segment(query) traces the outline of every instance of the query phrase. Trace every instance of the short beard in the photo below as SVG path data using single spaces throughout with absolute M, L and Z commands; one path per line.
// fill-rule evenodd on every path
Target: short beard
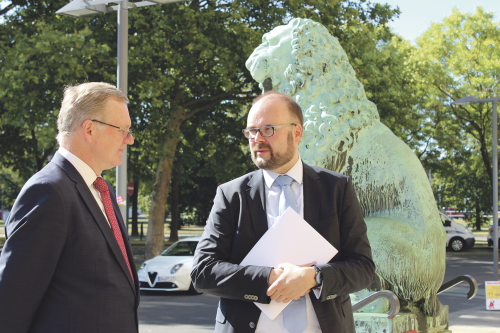
M 293 159 L 294 155 L 293 135 L 292 131 L 289 131 L 287 139 L 287 149 L 284 154 L 275 154 L 272 149 L 268 144 L 256 144 L 251 151 L 251 156 L 252 160 L 256 166 L 260 169 L 269 170 L 274 170 L 279 168 L 291 161 Z M 256 151 L 263 148 L 268 149 L 270 153 L 270 159 L 266 161 L 262 160 L 263 159 L 258 160 L 256 155 Z

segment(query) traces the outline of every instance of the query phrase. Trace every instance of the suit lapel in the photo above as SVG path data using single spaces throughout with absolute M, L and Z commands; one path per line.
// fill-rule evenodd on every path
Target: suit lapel
M 66 172 L 68 176 L 75 184 L 75 186 L 99 227 L 114 255 L 118 261 L 123 271 L 126 275 L 135 293 L 136 291 L 123 255 L 110 226 L 89 188 L 77 170 L 68 160 L 58 153 L 56 153 L 52 161 L 61 167 Z M 115 208 L 115 214 L 119 222 L 123 225 L 123 220 Z M 115 207 L 115 203 L 113 203 L 113 207 Z M 123 235 L 123 229 L 122 231 L 122 237 Z
M 320 192 L 321 185 L 319 179 L 320 179 L 316 172 L 311 167 L 304 163 L 303 164 L 303 187 L 304 209 L 304 218 L 313 228 L 317 229 L 317 225 L 319 221 L 320 201 L 319 199 L 321 191 Z
M 251 218 L 253 224 L 257 239 L 260 239 L 268 229 L 267 219 L 266 212 L 266 203 L 265 196 L 264 179 L 262 170 L 259 170 L 254 173 L 252 177 L 248 183 L 249 188 L 246 191 L 247 200 Z

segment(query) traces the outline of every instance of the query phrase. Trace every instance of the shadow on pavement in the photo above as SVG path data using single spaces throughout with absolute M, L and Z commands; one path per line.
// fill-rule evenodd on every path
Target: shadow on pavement
M 168 292 L 162 291 L 141 291 L 141 301 L 138 312 L 141 331 L 148 332 L 161 332 L 160 327 L 169 327 L 176 326 L 175 332 L 190 331 L 194 332 L 194 328 L 213 331 L 215 323 L 215 317 L 219 298 L 217 297 L 204 294 L 198 295 L 193 295 L 185 291 Z M 149 331 L 143 329 L 151 327 Z

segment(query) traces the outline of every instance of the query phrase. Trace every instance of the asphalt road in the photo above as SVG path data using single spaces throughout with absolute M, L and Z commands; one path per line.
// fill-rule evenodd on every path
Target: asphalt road
M 139 333 L 199 333 L 214 332 L 215 317 L 219 298 L 217 297 L 204 294 L 200 295 L 190 295 L 184 292 L 143 292 L 141 294 L 141 302 L 139 308 Z
M 196 333 L 213 332 L 215 315 L 218 301 L 217 297 L 204 294 L 194 296 L 179 292 L 174 293 L 162 292 L 142 292 L 141 297 L 141 303 L 139 309 L 140 333 Z M 449 306 L 450 316 L 461 311 L 472 309 L 485 309 L 485 281 L 493 280 L 493 267 L 492 254 L 475 255 L 467 253 L 462 255 L 448 255 L 444 283 L 456 277 L 467 274 L 473 276 L 478 284 L 478 294 L 472 299 L 467 301 L 468 284 L 464 282 L 444 292 L 438 296 L 442 303 Z
M 447 282 L 458 276 L 467 275 L 471 275 L 476 281 L 478 285 L 478 292 L 473 299 L 467 301 L 467 294 L 469 290 L 468 283 L 464 282 L 438 295 L 438 297 L 442 304 L 449 306 L 449 311 L 450 315 L 455 312 L 471 309 L 486 309 L 485 285 L 485 281 L 493 281 L 493 254 L 486 254 L 478 255 L 466 254 L 461 255 L 447 256 L 444 282 Z

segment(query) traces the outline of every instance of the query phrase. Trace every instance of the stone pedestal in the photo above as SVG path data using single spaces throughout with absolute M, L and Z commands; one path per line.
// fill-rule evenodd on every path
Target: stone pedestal
M 448 328 L 448 306 L 443 306 L 441 311 L 436 317 L 428 317 L 422 313 L 401 313 L 392 319 L 387 319 L 387 314 L 377 313 L 354 313 L 355 329 L 357 333 L 403 333 L 415 331 L 418 333 L 452 333 Z

